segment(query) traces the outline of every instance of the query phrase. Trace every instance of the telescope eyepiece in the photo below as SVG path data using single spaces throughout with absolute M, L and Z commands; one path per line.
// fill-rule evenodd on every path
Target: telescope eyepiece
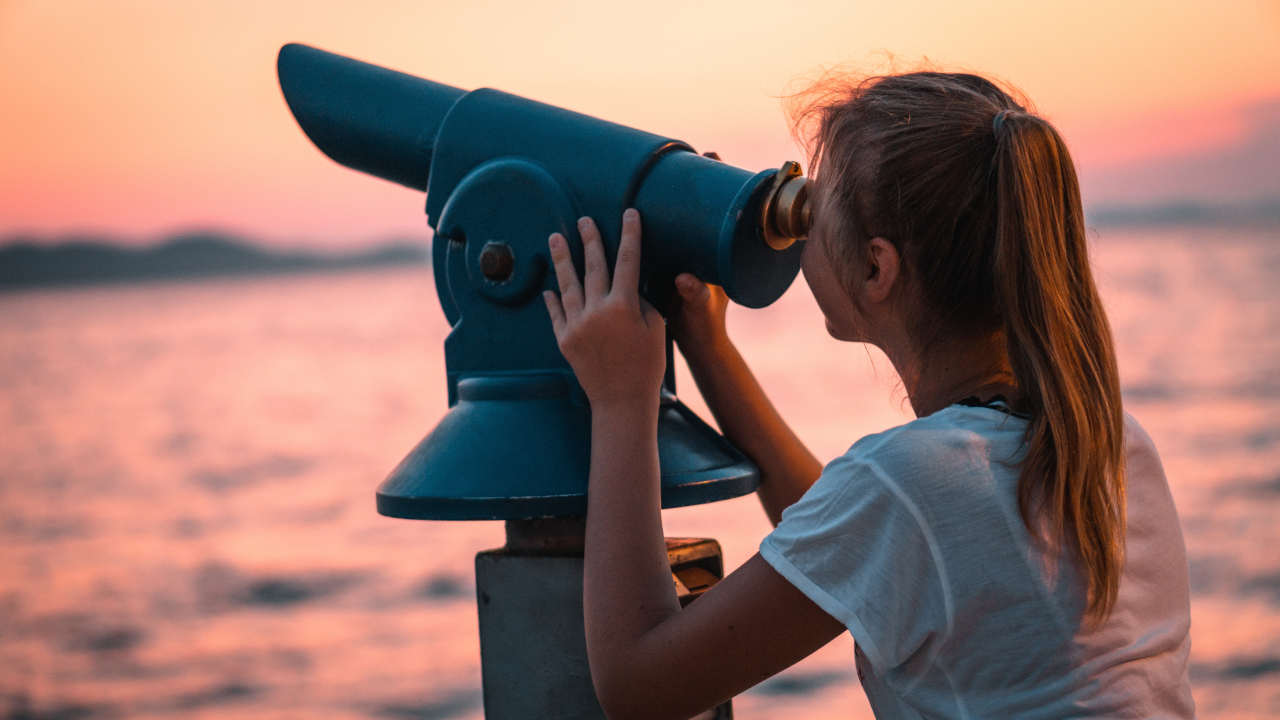
M 809 199 L 809 182 L 801 173 L 799 164 L 793 161 L 786 161 L 778 171 L 762 208 L 761 226 L 764 232 L 765 242 L 775 251 L 787 250 L 796 240 L 807 237 L 811 224 L 811 211 Z

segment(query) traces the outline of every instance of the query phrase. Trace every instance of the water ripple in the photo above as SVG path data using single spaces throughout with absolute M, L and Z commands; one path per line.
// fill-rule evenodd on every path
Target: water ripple
M 199 468 L 188 474 L 188 480 L 193 483 L 213 492 L 218 492 L 250 486 L 272 479 L 295 477 L 308 471 L 313 465 L 313 460 L 283 455 L 271 455 L 252 462 L 220 468 Z
M 781 696 L 804 695 L 820 691 L 831 685 L 851 682 L 854 674 L 845 672 L 826 671 L 818 672 L 805 672 L 795 671 L 776 675 L 748 691 L 754 694 L 769 696 Z
M 383 718 L 411 720 L 445 720 L 467 714 L 482 704 L 482 694 L 478 689 L 468 688 L 457 688 L 440 694 L 426 702 L 401 702 L 393 701 L 374 706 L 368 709 L 371 715 Z

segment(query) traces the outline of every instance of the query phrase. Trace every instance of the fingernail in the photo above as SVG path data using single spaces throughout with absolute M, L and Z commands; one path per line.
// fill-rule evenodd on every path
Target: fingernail
M 579 228 L 585 228 L 589 222 L 590 218 L 586 216 L 578 218 L 577 224 Z
M 549 247 L 554 248 L 558 245 L 558 233 L 552 233 L 548 238 L 548 243 Z
M 634 220 L 638 218 L 638 211 L 634 208 L 627 208 L 624 212 L 624 219 L 630 220 Z

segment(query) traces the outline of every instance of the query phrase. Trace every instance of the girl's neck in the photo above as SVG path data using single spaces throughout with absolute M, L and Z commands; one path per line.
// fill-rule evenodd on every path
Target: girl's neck
M 939 340 L 931 344 L 923 354 L 902 349 L 890 355 L 907 391 L 910 402 L 917 417 L 926 416 L 973 395 L 984 401 L 1001 394 L 1013 405 L 1019 404 L 1018 389 L 1008 359 L 1003 333 L 994 333 L 984 338 L 959 340 Z

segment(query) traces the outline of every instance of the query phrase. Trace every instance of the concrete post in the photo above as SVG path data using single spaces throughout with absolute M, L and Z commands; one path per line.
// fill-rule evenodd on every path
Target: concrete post
M 566 720 L 599 720 L 605 717 L 595 696 L 586 655 L 582 603 L 584 519 L 578 517 L 507 521 L 507 546 L 476 555 L 476 584 L 480 634 L 485 720 L 528 720 L 536 718 L 562 718 Z M 713 539 L 666 539 L 673 580 L 683 607 L 724 576 L 720 546 Z M 732 719 L 731 701 L 698 716 L 698 720 Z

